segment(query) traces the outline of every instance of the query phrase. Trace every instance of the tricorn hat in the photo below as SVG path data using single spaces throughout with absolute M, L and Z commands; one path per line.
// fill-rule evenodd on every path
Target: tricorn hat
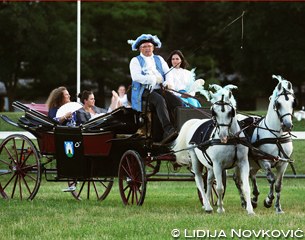
M 161 48 L 161 42 L 157 36 L 156 35 L 154 36 L 150 34 L 143 34 L 140 36 L 135 40 L 127 40 L 128 44 L 132 44 L 131 45 L 133 51 L 139 50 L 138 49 L 142 43 L 147 42 L 148 42 L 152 43 L 155 47 L 160 48 Z

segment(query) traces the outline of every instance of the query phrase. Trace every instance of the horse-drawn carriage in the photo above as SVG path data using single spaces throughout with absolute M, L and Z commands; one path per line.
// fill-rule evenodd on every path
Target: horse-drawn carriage
M 292 114 L 296 104 L 292 84 L 278 76 L 274 76 L 279 82 L 272 95 L 266 117 L 248 123 L 237 120 L 236 111 L 236 103 L 229 88 L 218 87 L 219 91 L 212 95 L 211 102 L 211 110 L 201 109 L 180 109 L 180 111 L 194 111 L 199 119 L 193 119 L 183 124 L 178 137 L 173 145 L 167 145 L 156 143 L 153 139 L 153 124 L 147 124 L 148 120 L 147 113 L 138 112 L 130 108 L 121 107 L 108 114 L 95 118 L 78 127 L 71 127 L 59 126 L 45 115 L 18 102 L 14 102 L 13 106 L 24 111 L 25 115 L 16 123 L 5 116 L 0 116 L 3 120 L 15 126 L 20 127 L 30 132 L 36 137 L 39 148 L 26 136 L 18 134 L 12 135 L 3 140 L 0 146 L 0 193 L 3 198 L 12 198 L 17 196 L 28 199 L 33 199 L 39 189 L 42 173 L 46 174 L 46 181 L 65 181 L 72 190 L 72 194 L 77 200 L 94 194 L 100 200 L 105 199 L 112 187 L 114 178 L 118 177 L 119 189 L 123 203 L 130 204 L 143 205 L 146 191 L 146 185 L 148 181 L 195 180 L 199 192 L 199 196 L 207 212 L 213 211 L 209 200 L 214 196 L 210 193 L 216 194 L 218 208 L 217 212 L 223 212 L 222 199 L 225 189 L 225 170 L 235 166 L 235 181 L 240 194 L 242 204 L 250 215 L 254 213 L 252 206 L 256 207 L 259 193 L 256 181 L 256 173 L 261 168 L 265 170 L 270 186 L 270 191 L 264 202 L 266 207 L 271 207 L 276 190 L 276 212 L 281 214 L 280 195 L 282 179 L 288 164 L 293 162 L 290 158 L 293 149 L 290 131 L 292 127 Z M 172 163 L 173 167 L 183 165 L 184 161 L 191 164 L 191 171 L 195 174 L 187 179 L 171 178 L 169 174 L 163 177 L 159 174 L 161 162 Z M 187 119 L 194 118 L 193 114 L 180 114 L 178 129 Z M 248 180 L 249 174 L 253 184 L 253 191 L 254 197 L 250 200 L 250 188 Z M 250 128 L 254 129 L 248 136 L 245 130 Z M 277 175 L 273 174 L 271 168 L 276 168 Z M 204 125 L 208 126 L 208 130 L 200 128 Z M 204 166 L 208 169 L 207 173 L 203 173 Z M 54 178 L 50 178 L 48 173 L 53 173 Z M 217 186 L 212 192 L 213 184 Z M 144 131 L 140 130 L 144 125 Z M 209 131 L 210 125 L 213 131 Z
M 37 144 L 23 134 L 14 134 L 4 139 L 0 146 L 0 193 L 3 198 L 33 199 L 38 191 L 40 186 L 42 175 L 45 174 L 46 181 L 67 182 L 68 186 L 67 191 L 71 191 L 72 195 L 77 199 L 87 198 L 94 196 L 99 200 L 105 199 L 111 190 L 115 177 L 118 177 L 119 189 L 123 203 L 140 205 L 144 202 L 147 181 L 154 181 L 193 180 L 193 176 L 171 177 L 170 173 L 166 176 L 158 175 L 162 161 L 171 162 L 175 168 L 175 156 L 170 151 L 168 145 L 161 145 L 153 141 L 151 125 L 146 124 L 147 114 L 141 113 L 129 108 L 121 107 L 108 114 L 95 118 L 80 126 L 74 127 L 61 126 L 41 112 L 34 109 L 30 106 L 14 101 L 13 106 L 18 109 L 24 111 L 24 116 L 20 117 L 17 123 L 2 114 L 1 118 L 8 123 L 32 133 L 37 138 Z M 185 121 L 194 116 L 209 117 L 209 110 L 201 109 L 195 111 L 184 109 L 179 109 L 179 114 L 178 128 Z

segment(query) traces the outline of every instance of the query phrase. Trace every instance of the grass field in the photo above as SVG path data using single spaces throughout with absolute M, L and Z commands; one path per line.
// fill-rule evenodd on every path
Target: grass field
M 300 229 L 304 232 L 305 204 L 304 205 L 305 189 L 304 179 L 285 179 L 282 197 L 282 207 L 286 214 L 276 215 L 273 207 L 269 209 L 264 208 L 262 202 L 267 193 L 267 182 L 264 178 L 258 181 L 261 192 L 261 196 L 255 216 L 248 216 L 245 210 L 241 208 L 237 191 L 232 179 L 229 179 L 224 202 L 226 212 L 220 215 L 216 213 L 208 214 L 204 213 L 200 206 L 194 182 L 149 182 L 145 201 L 142 207 L 131 206 L 123 207 L 119 194 L 118 185 L 115 181 L 113 189 L 107 198 L 101 202 L 94 200 L 75 201 L 69 193 L 64 193 L 60 190 L 65 187 L 64 183 L 57 183 L 43 182 L 39 192 L 33 201 L 5 200 L 0 200 L 0 224 L 1 239 L 138 239 L 173 239 L 170 232 L 175 228 L 181 231 L 181 239 L 185 239 L 194 234 L 194 231 L 209 231 L 215 236 L 214 231 L 224 232 L 229 239 L 232 230 L 252 231 L 266 230 L 293 231 Z M 246 239 L 256 239 L 252 237 Z

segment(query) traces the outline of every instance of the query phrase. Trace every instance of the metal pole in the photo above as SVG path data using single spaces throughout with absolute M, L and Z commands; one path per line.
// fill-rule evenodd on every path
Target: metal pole
M 81 0 L 77 0 L 77 83 L 76 94 L 80 93 L 81 89 L 80 91 L 81 84 L 80 82 L 81 74 Z M 79 98 L 78 101 L 80 100 Z

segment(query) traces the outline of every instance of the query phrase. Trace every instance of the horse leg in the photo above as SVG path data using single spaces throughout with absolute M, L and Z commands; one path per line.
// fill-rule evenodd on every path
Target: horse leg
M 215 179 L 213 169 L 209 168 L 207 171 L 207 182 L 206 195 L 208 200 L 209 198 L 210 202 L 212 199 L 212 205 L 213 203 L 213 199 L 211 198 L 212 194 L 212 188 L 214 180 Z
M 223 169 L 221 167 L 214 163 L 213 168 L 214 174 L 216 178 L 216 189 L 218 197 L 217 202 L 218 209 L 217 210 L 218 213 L 224 213 L 225 211 L 225 209 L 223 207 L 223 201 L 222 197 L 224 192 L 224 188 L 222 180 L 222 173 Z
M 252 182 L 253 189 L 252 193 L 253 195 L 253 199 L 252 197 L 251 201 L 253 208 L 256 208 L 257 207 L 258 197 L 260 193 L 258 188 L 256 176 L 258 170 L 256 169 L 254 170 L 250 170 L 250 178 Z
M 274 191 L 275 177 L 271 170 L 271 167 L 270 167 L 268 168 L 267 169 L 267 179 L 270 185 L 269 193 L 268 195 L 264 201 L 264 205 L 266 208 L 270 208 L 272 205 L 272 204 L 274 197 Z
M 240 197 L 241 202 L 241 206 L 244 208 L 246 208 L 246 202 L 241 189 L 241 181 L 239 177 L 238 176 L 240 175 L 236 174 L 236 171 L 238 170 L 236 170 L 233 175 L 233 179 L 238 190 Z
M 245 160 L 240 162 L 239 166 L 236 167 L 240 169 L 237 170 L 237 173 L 239 173 L 239 175 L 241 183 L 241 187 L 243 195 L 244 200 L 245 198 L 246 204 L 246 209 L 249 215 L 250 214 L 254 214 L 253 208 L 251 202 L 250 190 L 249 177 L 249 164 L 248 159 Z
M 287 164 L 285 164 L 278 168 L 277 169 L 277 178 L 275 184 L 276 200 L 275 205 L 276 213 L 280 214 L 284 212 L 281 207 L 280 201 L 280 197 L 282 186 L 283 176 L 287 166 Z
M 197 187 L 201 194 L 203 202 L 203 207 L 207 213 L 212 213 L 213 209 L 210 204 L 209 200 L 206 196 L 205 190 L 204 189 L 204 185 L 202 175 L 202 167 L 194 151 L 190 150 L 192 151 L 189 151 L 191 158 L 192 162 L 192 166 L 195 176 L 195 182 Z

